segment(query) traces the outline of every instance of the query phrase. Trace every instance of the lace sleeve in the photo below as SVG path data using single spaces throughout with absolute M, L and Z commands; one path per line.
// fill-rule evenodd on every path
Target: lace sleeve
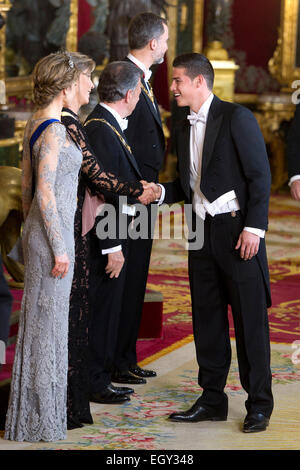
M 60 152 L 65 142 L 66 134 L 65 128 L 60 124 L 52 124 L 43 132 L 42 141 L 38 152 L 37 179 L 37 183 L 36 190 L 37 200 L 49 242 L 55 256 L 61 255 L 67 252 L 64 239 L 62 235 L 59 216 L 57 210 L 55 195 L 55 184 L 57 167 L 59 159 Z
M 91 148 L 88 143 L 88 138 L 80 122 L 76 119 L 69 116 L 63 116 L 62 120 L 72 138 L 82 150 L 83 156 L 83 160 L 81 169 L 88 185 L 93 191 L 98 192 L 109 191 L 120 195 L 131 196 L 135 198 L 139 197 L 143 192 L 143 186 L 139 181 L 127 182 L 112 173 L 105 171 L 103 167 L 101 167 Z
M 29 145 L 29 141 L 28 137 L 25 132 L 23 143 L 22 167 L 22 204 L 24 220 L 26 220 L 27 216 L 29 212 L 32 200 L 32 169 L 30 156 Z

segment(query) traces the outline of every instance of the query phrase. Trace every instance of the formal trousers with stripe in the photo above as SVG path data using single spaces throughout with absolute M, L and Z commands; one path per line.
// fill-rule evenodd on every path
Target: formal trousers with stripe
M 245 405 L 248 412 L 260 412 L 269 418 L 273 408 L 273 400 L 271 386 L 270 349 L 268 319 L 266 299 L 266 285 L 261 267 L 257 255 L 247 261 L 240 259 L 240 250 L 235 250 L 236 243 L 244 225 L 240 212 L 217 215 L 213 217 L 207 216 L 204 225 L 204 243 L 201 249 L 189 252 L 189 273 L 192 303 L 193 328 L 199 372 L 199 384 L 203 389 L 201 400 L 206 406 L 219 406 L 224 399 L 224 391 L 231 362 L 231 345 L 229 331 L 228 306 L 231 306 L 234 324 L 240 379 L 242 385 L 248 396 Z

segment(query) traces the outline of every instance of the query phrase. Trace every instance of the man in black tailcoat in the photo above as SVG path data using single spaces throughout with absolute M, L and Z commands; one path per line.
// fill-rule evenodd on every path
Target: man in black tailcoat
M 132 204 L 138 200 L 131 201 L 111 193 L 105 193 L 105 205 L 97 218 L 90 239 L 91 260 L 89 290 L 89 305 L 91 317 L 89 332 L 90 356 L 90 380 L 91 400 L 100 403 L 121 403 L 130 399 L 128 395 L 134 391 L 127 387 L 114 387 L 111 383 L 111 374 L 116 345 L 125 279 L 127 263 L 128 233 L 128 225 L 132 218 L 134 208 Z M 98 92 L 100 101 L 86 120 L 85 127 L 90 143 L 96 156 L 104 167 L 109 171 L 120 176 L 125 181 L 134 181 L 141 180 L 142 176 L 123 132 L 127 124 L 126 117 L 131 113 L 138 102 L 141 88 L 141 75 L 139 69 L 127 62 L 112 62 L 104 70 L 99 78 Z
M 200 54 L 192 53 L 179 56 L 173 61 L 173 76 L 171 90 L 179 107 L 190 107 L 190 113 L 184 121 L 180 122 L 174 132 L 179 176 L 175 182 L 165 184 L 165 202 L 169 203 L 182 200 L 192 205 L 192 232 L 200 219 L 204 228 L 203 247 L 189 245 L 189 275 L 191 291 L 193 326 L 199 372 L 198 381 L 204 392 L 189 410 L 171 414 L 169 419 L 173 421 L 190 422 L 227 420 L 228 400 L 224 391 L 231 360 L 231 350 L 228 319 L 228 304 L 232 310 L 241 383 L 248 395 L 246 403 L 247 414 L 243 426 L 243 432 L 254 432 L 266 430 L 273 407 L 273 400 L 271 388 L 270 347 L 267 308 L 271 303 L 268 266 L 264 236 L 268 226 L 268 208 L 271 179 L 267 154 L 262 134 L 252 113 L 245 107 L 220 100 L 213 93 L 214 71 L 208 59 Z M 158 187 L 157 198 L 161 194 Z
M 130 52 L 126 60 L 135 65 L 143 74 L 140 99 L 134 111 L 128 118 L 128 127 L 125 134 L 130 145 L 144 180 L 151 182 L 158 182 L 159 171 L 162 166 L 165 149 L 165 140 L 163 132 L 159 109 L 149 81 L 151 74 L 150 67 L 154 64 L 162 63 L 167 50 L 168 30 L 166 20 L 150 12 L 140 14 L 133 18 L 129 26 L 128 36 Z M 148 224 L 149 231 L 147 239 L 141 237 L 131 242 L 128 249 L 128 260 L 118 341 L 117 352 L 115 360 L 115 372 L 112 380 L 119 383 L 137 384 L 146 382 L 146 378 L 156 376 L 154 371 L 142 369 L 137 365 L 136 345 L 143 307 L 152 246 L 152 235 L 155 224 L 155 217 L 150 218 L 152 208 L 148 207 Z

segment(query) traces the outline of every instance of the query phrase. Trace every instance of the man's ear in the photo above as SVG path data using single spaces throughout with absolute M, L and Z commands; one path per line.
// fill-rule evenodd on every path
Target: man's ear
M 126 94 L 124 98 L 126 104 L 127 104 L 131 101 L 133 92 L 134 91 L 129 89 Z
M 157 40 L 155 39 L 153 39 L 149 41 L 149 47 L 151 51 L 155 50 L 157 46 Z
M 200 74 L 201 75 L 196 76 L 194 80 L 195 80 L 195 83 L 197 88 L 202 87 L 205 82 L 204 76 Z

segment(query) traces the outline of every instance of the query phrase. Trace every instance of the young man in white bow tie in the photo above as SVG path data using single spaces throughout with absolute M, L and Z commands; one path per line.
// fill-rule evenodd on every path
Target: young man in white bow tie
M 150 67 L 154 64 L 162 63 L 168 47 L 168 28 L 166 20 L 150 12 L 144 12 L 133 18 L 129 26 L 128 36 L 130 51 L 126 60 L 133 64 L 142 74 L 140 99 L 134 111 L 128 118 L 128 129 L 124 132 L 131 147 L 144 180 L 151 182 L 158 182 L 159 171 L 162 166 L 165 152 L 165 141 L 159 109 L 149 81 L 152 73 Z M 117 383 L 141 384 L 146 383 L 147 378 L 157 376 L 154 371 L 142 369 L 138 366 L 137 361 L 136 345 L 143 308 L 152 244 L 152 233 L 151 229 L 155 224 L 153 208 L 148 208 L 148 225 L 149 229 L 148 238 L 140 238 L 130 241 L 128 252 L 128 264 L 125 285 L 119 337 L 113 379 Z
M 267 308 L 271 303 L 268 268 L 264 236 L 268 225 L 268 207 L 271 177 L 264 140 L 254 117 L 249 110 L 236 104 L 222 101 L 213 95 L 214 72 L 212 66 L 206 57 L 200 54 L 192 53 L 179 56 L 173 62 L 173 79 L 171 89 L 178 106 L 190 108 L 190 114 L 175 130 L 175 146 L 178 158 L 179 177 L 175 182 L 165 184 L 165 202 L 169 203 L 183 200 L 193 206 L 193 224 L 199 216 L 204 222 L 204 242 L 202 248 L 189 251 L 189 273 L 191 292 L 194 335 L 199 369 L 199 384 L 204 393 L 188 411 L 174 413 L 168 418 L 173 421 L 192 422 L 208 420 L 227 420 L 228 400 L 224 390 L 231 361 L 231 351 L 228 318 L 228 306 L 231 306 L 235 328 L 235 333 L 241 383 L 248 395 L 246 403 L 247 414 L 243 427 L 243 432 L 255 432 L 266 430 L 273 407 L 273 400 L 271 388 L 270 353 Z

